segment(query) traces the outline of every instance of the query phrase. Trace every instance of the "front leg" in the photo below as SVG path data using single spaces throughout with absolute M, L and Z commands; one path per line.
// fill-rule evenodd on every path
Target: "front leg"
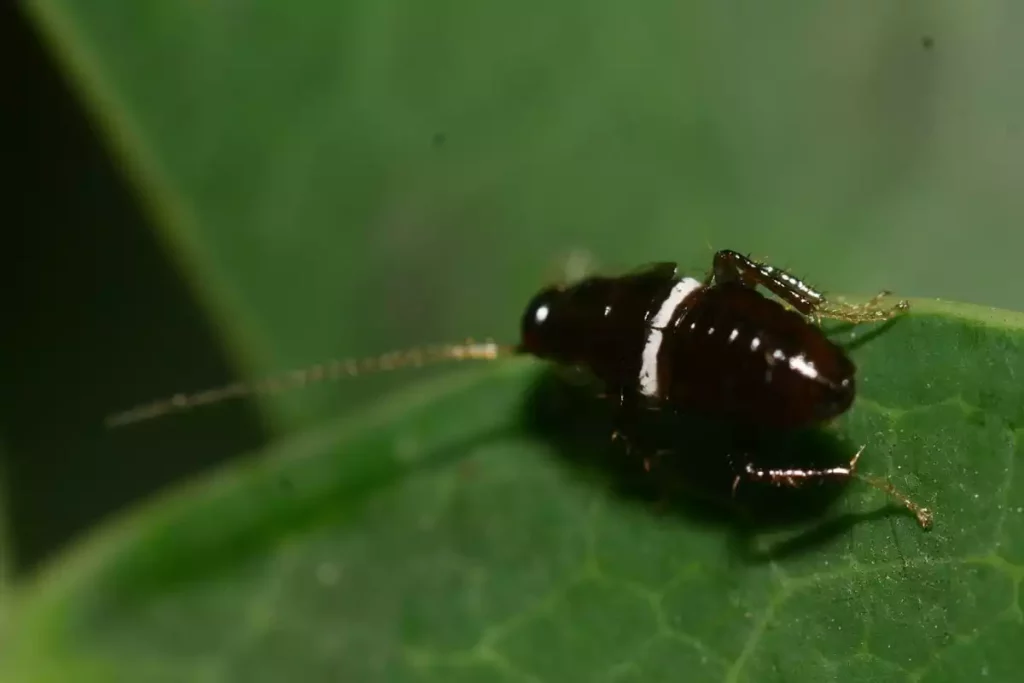
M 882 301 L 891 292 L 883 291 L 864 304 L 858 305 L 829 301 L 824 294 L 796 276 L 768 264 L 755 261 L 732 250 L 722 250 L 715 254 L 711 279 L 714 284 L 735 283 L 752 288 L 763 286 L 803 315 L 816 320 L 824 318 L 851 323 L 871 322 L 888 320 L 909 309 L 909 305 L 904 299 L 891 306 L 883 306 Z
M 612 441 L 622 444 L 627 457 L 634 455 L 637 451 L 645 450 L 637 447 L 634 436 L 640 433 L 641 426 L 640 422 L 644 413 L 658 412 L 661 408 L 658 404 L 645 400 L 642 396 L 623 390 L 619 390 L 612 394 L 612 399 L 617 403 L 611 436 Z M 660 455 L 661 450 L 652 455 L 643 457 L 643 466 L 646 471 L 650 471 L 654 460 Z

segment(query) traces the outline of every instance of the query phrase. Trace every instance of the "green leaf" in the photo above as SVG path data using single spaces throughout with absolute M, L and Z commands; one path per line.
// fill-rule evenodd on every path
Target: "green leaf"
M 1024 232 L 1014 230 L 1024 199 L 1013 183 L 1021 156 L 1007 143 L 1007 121 L 1018 121 L 1018 42 L 988 28 L 1003 16 L 976 4 L 823 8 L 817 3 L 765 4 L 590 1 L 500 3 L 400 0 L 305 4 L 32 0 L 25 3 L 71 75 L 178 261 L 248 374 L 418 341 L 512 333 L 519 308 L 558 256 L 580 244 L 618 267 L 671 254 L 687 267 L 705 268 L 704 242 L 770 255 L 833 290 L 871 291 L 877 288 L 1020 306 L 1024 301 L 1005 276 L 1018 268 Z M 887 475 L 937 513 L 937 528 L 923 535 L 907 516 L 874 516 L 819 537 L 769 561 L 735 553 L 731 522 L 699 510 L 661 512 L 611 485 L 596 447 L 607 425 L 568 421 L 565 432 L 527 429 L 521 405 L 537 373 L 529 364 L 512 364 L 414 385 L 376 410 L 288 439 L 244 465 L 160 500 L 105 530 L 57 563 L 19 595 L 18 629 L 3 660 L 11 681 L 348 680 L 1013 680 L 1021 632 L 1020 317 L 922 305 L 917 314 L 856 352 L 865 377 L 861 403 L 838 427 L 849 441 L 868 443 L 864 468 Z M 271 400 L 265 408 L 280 432 L 334 414 L 336 394 L 310 391 Z M 850 487 L 840 509 L 872 511 L 885 502 L 873 489 Z M 365 401 L 366 383 L 338 388 L 352 404 Z M 930 52 L 919 48 L 922 29 L 937 34 Z M 756 547 L 776 548 L 774 529 Z
M 961 305 L 916 300 L 910 315 L 856 347 L 861 392 L 853 410 L 834 427 L 838 434 L 868 446 L 863 470 L 886 476 L 936 512 L 935 529 L 924 533 L 907 514 L 868 515 L 793 551 L 757 558 L 735 552 L 734 524 L 692 512 L 665 510 L 624 495 L 597 470 L 582 465 L 597 453 L 561 453 L 564 444 L 529 426 L 537 364 L 515 360 L 418 382 L 375 408 L 288 441 L 244 463 L 154 502 L 108 528 L 53 566 L 24 594 L 7 663 L 11 681 L 507 680 L 516 681 L 672 680 L 717 681 L 1017 680 L 1024 626 L 1024 315 Z M 851 484 L 826 517 L 884 509 L 887 501 L 872 488 Z M 751 540 L 756 547 L 772 548 L 815 522 L 807 519 L 795 527 L 763 531 Z

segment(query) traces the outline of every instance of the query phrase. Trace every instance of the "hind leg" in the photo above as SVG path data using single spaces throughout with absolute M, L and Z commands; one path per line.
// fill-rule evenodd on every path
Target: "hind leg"
M 732 488 L 734 497 L 741 480 L 766 482 L 775 486 L 799 487 L 811 483 L 819 483 L 829 480 L 845 481 L 857 479 L 885 493 L 900 503 L 914 514 L 920 526 L 924 529 L 929 529 L 933 522 L 932 512 L 927 508 L 921 507 L 898 489 L 888 479 L 862 474 L 856 470 L 859 459 L 866 447 L 862 446 L 846 465 L 827 468 L 805 468 L 801 467 L 779 468 L 764 468 L 748 462 L 736 474 Z
M 752 288 L 763 286 L 800 313 L 814 320 L 831 319 L 851 323 L 874 322 L 888 320 L 908 310 L 910 304 L 903 299 L 891 305 L 883 305 L 883 300 L 892 293 L 883 291 L 864 304 L 852 304 L 830 301 L 824 294 L 801 279 L 785 271 L 765 263 L 756 261 L 734 251 L 724 250 L 715 253 L 710 281 L 717 284 L 733 282 Z

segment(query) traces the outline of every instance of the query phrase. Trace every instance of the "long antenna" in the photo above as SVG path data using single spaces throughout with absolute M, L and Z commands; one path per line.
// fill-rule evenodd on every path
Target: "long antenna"
M 172 413 L 248 396 L 275 394 L 313 384 L 340 380 L 345 378 L 394 370 L 407 367 L 420 367 L 445 361 L 490 360 L 520 353 L 519 347 L 503 345 L 490 341 L 478 342 L 468 340 L 463 343 L 421 347 L 391 352 L 377 356 L 358 359 L 331 360 L 301 369 L 287 372 L 252 382 L 239 382 L 191 393 L 179 393 L 163 399 L 144 404 L 109 416 L 105 421 L 106 427 L 113 428 L 153 419 Z

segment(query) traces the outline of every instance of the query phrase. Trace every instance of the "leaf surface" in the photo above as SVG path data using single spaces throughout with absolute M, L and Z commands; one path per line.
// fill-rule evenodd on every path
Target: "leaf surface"
M 193 680 L 526 681 L 671 680 L 685 670 L 688 681 L 901 681 L 1016 680 L 1024 636 L 1024 406 L 1024 319 L 1018 314 L 931 302 L 915 302 L 912 314 L 855 349 L 862 389 L 854 409 L 833 428 L 868 449 L 863 468 L 891 479 L 937 513 L 935 529 L 923 533 L 905 513 L 866 517 L 795 551 L 755 560 L 736 554 L 731 525 L 698 515 L 669 513 L 618 493 L 609 481 L 578 465 L 597 455 L 569 452 L 528 425 L 538 367 L 519 360 L 410 384 L 406 391 L 371 410 L 283 443 L 245 463 L 155 502 L 89 541 L 43 575 L 26 595 L 9 661 L 20 681 Z M 849 485 L 827 515 L 884 508 L 886 499 L 869 487 Z M 768 547 L 789 529 L 762 533 L 753 542 Z

